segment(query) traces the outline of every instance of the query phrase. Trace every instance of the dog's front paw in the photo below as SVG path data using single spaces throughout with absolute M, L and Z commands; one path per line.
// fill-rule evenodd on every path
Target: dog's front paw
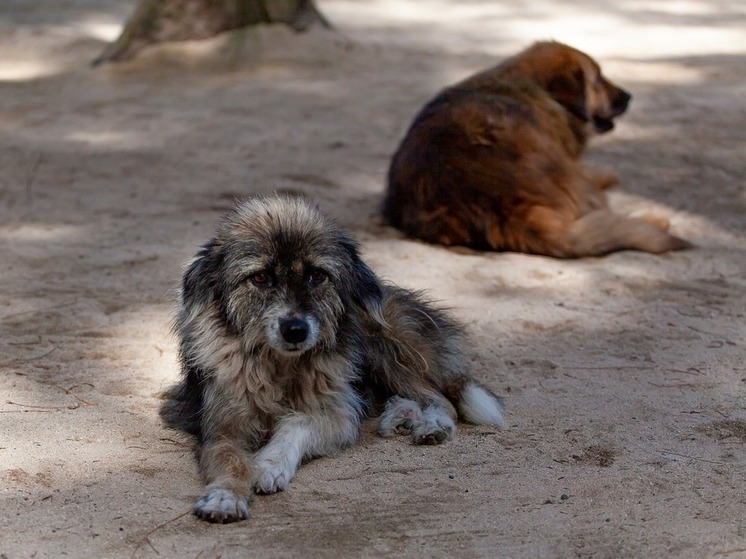
M 424 410 L 421 422 L 415 424 L 411 434 L 412 440 L 414 444 L 423 445 L 435 445 L 450 440 L 454 437 L 456 430 L 456 425 L 454 421 L 446 411 L 436 406 L 430 406 Z
M 257 493 L 264 494 L 270 494 L 286 490 L 294 474 L 294 471 L 270 460 L 257 460 L 257 476 L 254 484 L 254 488 Z
M 204 520 L 215 523 L 226 523 L 238 521 L 248 518 L 249 514 L 249 504 L 247 499 L 237 495 L 231 491 L 223 488 L 213 488 L 207 490 L 203 496 L 197 502 L 193 510 L 193 514 Z

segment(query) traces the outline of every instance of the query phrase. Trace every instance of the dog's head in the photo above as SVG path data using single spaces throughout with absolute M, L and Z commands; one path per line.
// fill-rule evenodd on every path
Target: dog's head
M 584 122 L 591 123 L 596 132 L 603 133 L 614 129 L 614 119 L 625 112 L 631 98 L 630 94 L 604 77 L 597 62 L 583 52 L 558 42 L 540 42 L 518 55 L 514 61 L 518 70 L 529 75 L 574 117 Z
M 239 337 L 247 351 L 272 351 L 285 356 L 300 355 L 315 348 L 334 347 L 341 323 L 355 309 L 362 309 L 373 317 L 380 316 L 382 296 L 379 280 L 360 258 L 357 243 L 315 207 L 300 198 L 273 196 L 246 200 L 222 220 L 212 241 L 203 247 L 184 275 L 182 287 L 182 315 L 193 316 L 209 311 L 222 322 L 228 333 Z

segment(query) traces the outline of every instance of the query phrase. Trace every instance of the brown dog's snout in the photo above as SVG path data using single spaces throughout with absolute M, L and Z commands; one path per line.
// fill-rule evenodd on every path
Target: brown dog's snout
M 612 108 L 615 114 L 616 115 L 620 115 L 626 111 L 632 96 L 630 93 L 620 88 L 617 88 L 617 92 L 612 101 Z
M 608 102 L 606 108 L 594 114 L 592 119 L 595 130 L 599 133 L 604 133 L 614 129 L 614 119 L 624 113 L 627 109 L 632 96 L 629 92 L 610 83 L 611 82 L 605 81 L 605 85 Z

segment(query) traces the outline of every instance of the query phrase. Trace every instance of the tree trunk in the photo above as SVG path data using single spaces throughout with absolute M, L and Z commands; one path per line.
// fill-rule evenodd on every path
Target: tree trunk
M 133 15 L 116 41 L 107 46 L 100 56 L 93 61 L 93 65 L 130 59 L 142 48 L 148 44 L 166 41 L 178 41 L 210 38 L 221 32 L 258 24 L 283 23 L 300 32 L 317 23 L 327 28 L 331 26 L 314 5 L 313 0 L 140 0 Z

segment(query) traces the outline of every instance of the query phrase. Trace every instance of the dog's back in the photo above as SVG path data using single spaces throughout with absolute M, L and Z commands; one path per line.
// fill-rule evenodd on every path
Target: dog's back
M 480 249 L 509 249 L 529 252 L 523 244 L 522 227 L 531 208 L 547 199 L 553 199 L 574 215 L 580 215 L 579 199 L 562 187 L 566 175 L 575 173 L 582 144 L 569 126 L 566 113 L 555 103 L 548 102 L 548 95 L 536 86 L 529 84 L 493 84 L 487 89 L 452 88 L 442 93 L 426 106 L 417 117 L 391 162 L 383 211 L 385 220 L 409 235 L 437 244 L 469 246 Z M 542 159 L 550 159 L 554 165 L 550 168 L 543 164 Z

